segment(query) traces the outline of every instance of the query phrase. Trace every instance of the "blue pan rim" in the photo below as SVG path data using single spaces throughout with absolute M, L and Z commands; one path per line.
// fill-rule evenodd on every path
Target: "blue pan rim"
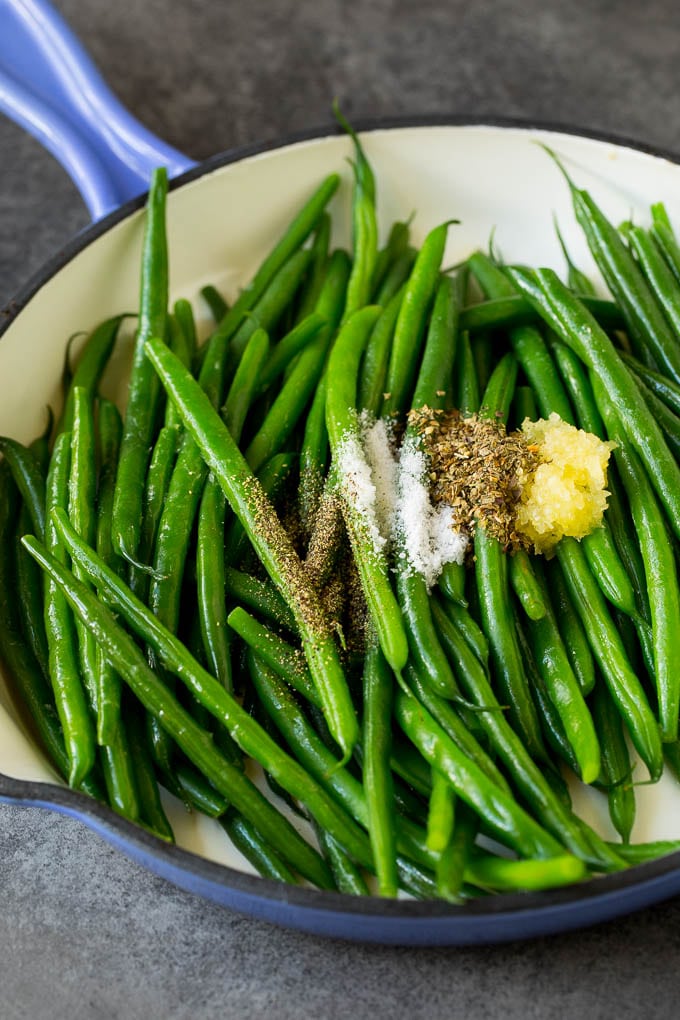
M 164 842 L 84 794 L 55 784 L 18 780 L 0 773 L 0 801 L 49 809 L 78 819 L 128 856 L 156 874 L 182 888 L 241 913 L 290 928 L 347 940 L 403 945 L 458 945 L 491 944 L 565 932 L 609 920 L 654 904 L 680 893 L 680 852 L 566 888 L 537 893 L 500 894 L 456 906 L 439 901 L 386 900 L 375 897 L 359 897 L 289 885 L 233 869 Z M 679 164 L 678 154 L 619 135 L 560 123 L 504 117 L 425 115 L 359 121 L 355 126 L 359 132 L 418 127 L 493 127 L 568 134 L 631 149 Z M 144 205 L 146 194 L 142 194 L 81 231 L 50 258 L 0 312 L 0 338 L 32 297 L 62 268 L 102 234 Z M 277 140 L 234 148 L 209 158 L 172 180 L 171 191 L 223 166 L 287 146 L 343 133 L 334 121 L 328 125 L 291 134 Z

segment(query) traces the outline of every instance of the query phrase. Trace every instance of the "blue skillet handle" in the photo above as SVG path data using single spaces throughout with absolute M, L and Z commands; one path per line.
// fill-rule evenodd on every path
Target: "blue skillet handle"
M 89 56 L 61 16 L 44 0 L 0 0 L 0 109 L 35 136 L 62 164 L 76 185 L 93 219 L 97 220 L 128 200 L 147 191 L 152 169 L 165 165 L 170 177 L 177 176 L 195 165 L 190 159 L 156 137 L 130 115 L 109 89 Z

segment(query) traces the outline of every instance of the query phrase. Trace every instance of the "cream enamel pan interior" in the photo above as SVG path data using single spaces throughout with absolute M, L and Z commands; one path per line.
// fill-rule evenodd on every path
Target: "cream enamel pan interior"
M 622 145 L 566 133 L 525 128 L 476 125 L 422 126 L 370 129 L 362 137 L 377 177 L 379 214 L 383 237 L 394 220 L 414 214 L 412 232 L 417 244 L 431 227 L 446 219 L 461 220 L 450 228 L 445 263 L 452 265 L 493 238 L 504 259 L 565 269 L 551 220 L 554 212 L 576 264 L 598 279 L 580 231 L 575 224 L 565 180 L 537 142 L 543 141 L 557 151 L 578 184 L 588 188 L 615 223 L 629 217 L 646 224 L 651 202 L 664 201 L 674 222 L 680 224 L 680 168 L 668 159 Z M 207 330 L 207 313 L 199 296 L 200 287 L 211 281 L 232 297 L 246 281 L 296 210 L 326 173 L 339 170 L 344 181 L 332 205 L 336 244 L 348 244 L 351 190 L 350 143 L 341 135 L 308 139 L 220 165 L 218 159 L 173 187 L 168 201 L 172 296 L 192 299 L 202 331 Z M 21 305 L 0 338 L 0 433 L 28 442 L 44 428 L 47 405 L 56 407 L 67 339 L 117 312 L 136 310 L 143 210 L 135 203 L 85 234 L 85 245 L 76 240 L 71 257 L 51 276 L 28 286 L 29 301 Z M 0 685 L 0 774 L 20 782 L 0 794 L 45 802 L 59 781 L 29 736 L 4 681 Z M 169 801 L 179 845 L 192 853 L 177 857 L 179 872 L 199 868 L 203 858 L 229 867 L 210 870 L 211 881 L 229 886 L 236 871 L 250 870 L 215 824 L 193 818 Z M 408 930 L 408 917 L 428 922 L 427 905 L 403 904 L 372 904 L 369 914 L 390 917 L 396 925 L 391 936 L 357 926 L 357 936 L 397 941 L 401 909 L 406 941 L 473 941 L 465 926 L 475 909 L 436 907 L 431 916 L 449 918 L 449 927 L 417 937 Z M 656 786 L 639 788 L 635 841 L 680 837 L 680 788 L 666 778 Z M 272 918 L 332 934 L 353 934 L 332 920 L 356 909 L 345 897 L 324 895 L 323 904 L 332 921 L 325 926 L 304 921 L 305 904 L 314 912 L 314 892 L 274 890 L 273 884 L 257 878 L 250 887 L 255 897 L 282 899 L 301 906 L 302 914 Z M 560 894 L 559 903 L 596 902 L 599 888 L 616 894 L 619 887 L 608 878 Z M 610 838 L 614 835 L 592 797 L 578 795 L 579 808 Z M 159 871 L 165 848 L 144 836 L 145 862 Z M 622 884 L 625 889 L 656 874 L 652 867 L 633 869 Z M 539 910 L 557 901 L 552 897 L 529 896 L 517 910 Z M 123 848 L 131 831 L 111 814 L 110 828 Z M 618 912 L 610 905 L 608 911 L 573 915 L 569 927 Z M 623 896 L 619 910 L 633 909 L 646 899 Z M 680 890 L 680 881 L 646 897 L 647 901 Z M 505 909 L 503 897 L 484 908 L 488 915 Z M 25 783 L 50 784 L 34 799 Z M 117 358 L 119 375 L 130 349 L 123 346 Z M 192 882 L 169 869 L 169 877 L 192 888 Z M 542 931 L 567 926 L 563 921 L 544 924 Z M 73 812 L 87 815 L 75 801 Z M 532 933 L 519 925 L 514 934 Z

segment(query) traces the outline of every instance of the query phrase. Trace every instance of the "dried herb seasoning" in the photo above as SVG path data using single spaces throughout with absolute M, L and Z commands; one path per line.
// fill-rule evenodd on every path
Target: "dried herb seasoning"
M 409 412 L 409 424 L 420 438 L 429 460 L 429 474 L 431 497 L 434 503 L 446 503 L 454 509 L 454 526 L 472 537 L 476 525 L 481 525 L 507 549 L 516 548 L 524 544 L 524 539 L 515 529 L 516 510 L 524 487 L 539 463 L 537 447 L 529 444 L 520 432 L 508 433 L 502 420 L 481 418 L 475 415 L 465 416 L 456 410 L 437 410 L 425 406 Z

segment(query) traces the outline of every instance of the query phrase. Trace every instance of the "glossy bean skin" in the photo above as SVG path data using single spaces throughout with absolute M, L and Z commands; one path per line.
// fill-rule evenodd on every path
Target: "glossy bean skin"
M 96 755 L 96 731 L 81 673 L 75 624 L 67 602 L 54 582 L 47 580 L 45 586 L 45 627 L 48 640 L 50 676 L 70 764 L 68 775 L 71 786 L 79 787 L 94 766 Z M 63 432 L 56 440 L 48 472 L 46 504 L 50 510 L 56 507 L 68 508 L 68 499 L 71 452 L 71 432 Z M 65 563 L 68 557 L 53 525 L 50 520 L 45 535 L 48 550 Z
M 596 390 L 609 433 L 617 443 L 615 455 L 623 483 L 627 493 L 645 567 L 646 588 L 650 607 L 654 655 L 654 677 L 657 691 L 659 720 L 663 742 L 672 743 L 678 738 L 678 715 L 680 711 L 680 680 L 677 669 L 678 656 L 680 652 L 680 590 L 673 544 L 667 529 L 665 519 L 649 479 L 639 459 L 625 441 L 623 427 L 615 410 L 604 393 L 597 386 Z
M 390 761 L 392 752 L 391 723 L 394 692 L 394 677 L 376 642 L 366 655 L 363 674 L 363 702 L 364 708 L 362 734 L 364 789 L 368 813 L 368 830 L 374 857 L 380 895 L 388 897 L 396 896 L 398 885 L 394 790 Z
M 573 600 L 587 634 L 593 654 L 606 681 L 612 697 L 623 718 L 632 740 L 648 768 L 653 781 L 660 777 L 663 761 L 659 726 L 651 710 L 642 686 L 630 665 L 619 634 L 612 621 L 599 588 L 593 579 L 582 551 L 575 539 L 565 538 L 557 546 L 557 555 Z
M 410 406 L 409 401 L 413 388 L 415 372 L 428 310 L 438 283 L 440 268 L 445 246 L 449 224 L 445 223 L 431 231 L 423 243 L 406 286 L 396 325 L 386 384 L 386 392 L 381 411 L 383 416 L 396 412 L 403 412 Z
M 155 417 L 162 392 L 157 378 L 146 356 L 146 340 L 152 336 L 166 337 L 168 296 L 168 257 L 165 212 L 167 189 L 167 173 L 163 167 L 153 173 L 149 195 L 143 245 L 140 291 L 140 310 L 131 371 L 128 387 L 128 397 L 114 499 L 114 541 L 119 553 L 133 559 L 137 558 L 141 524 L 143 483 L 153 439 Z
M 602 752 L 602 771 L 601 780 L 608 798 L 609 812 L 613 824 L 624 843 L 629 843 L 635 819 L 636 804 L 630 755 L 625 739 L 622 721 L 603 683 L 598 683 L 593 693 L 591 704 Z
M 350 496 L 345 502 L 345 518 L 363 590 L 380 645 L 389 664 L 398 674 L 405 665 L 408 657 L 408 644 L 398 605 L 391 586 L 385 555 L 375 548 L 364 520 L 356 509 Z M 367 306 L 347 321 L 333 347 L 328 368 L 328 386 L 326 402 L 326 421 L 333 454 L 337 458 L 348 437 L 358 436 L 358 425 L 355 413 L 358 375 L 361 353 L 381 310 L 374 306 Z
M 571 665 L 557 625 L 557 620 L 548 602 L 545 576 L 542 571 L 537 570 L 538 588 L 543 590 L 547 606 L 545 614 L 539 619 L 529 619 L 527 627 L 535 659 L 544 679 L 550 697 L 560 717 L 567 738 L 573 750 L 577 766 L 577 772 L 584 783 L 589 784 L 596 780 L 600 771 L 600 748 L 591 714 Z

